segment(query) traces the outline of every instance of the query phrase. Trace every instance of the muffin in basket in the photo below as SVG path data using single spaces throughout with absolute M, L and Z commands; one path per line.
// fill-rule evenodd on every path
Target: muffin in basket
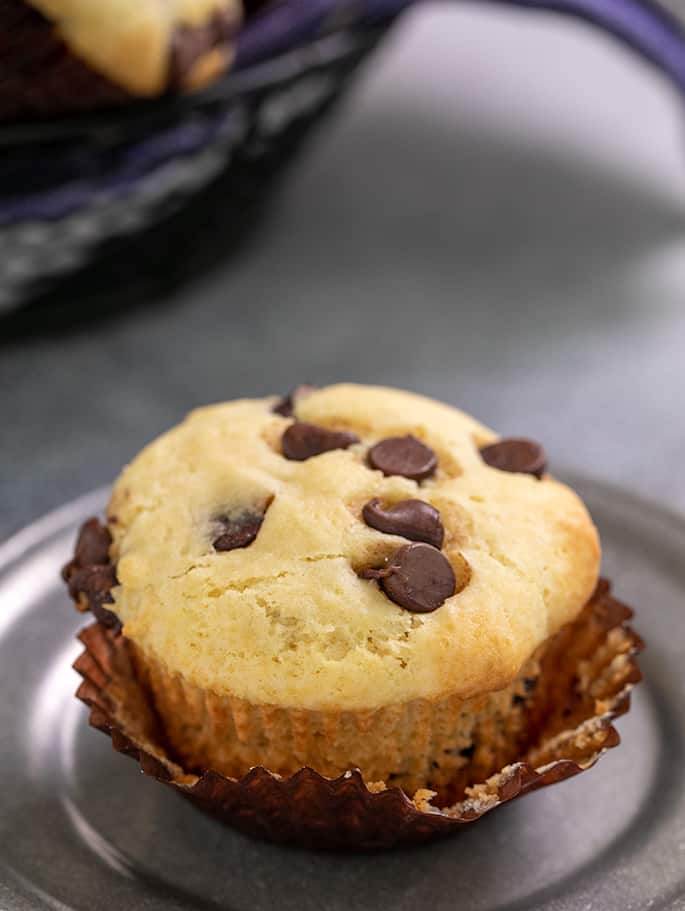
M 202 408 L 146 448 L 123 472 L 114 488 L 105 527 L 93 519 L 85 525 L 65 576 L 78 607 L 92 609 L 99 623 L 83 635 L 88 650 L 77 666 L 86 679 L 80 694 L 93 708 L 92 722 L 113 734 L 117 747 L 138 757 L 145 768 L 237 825 L 272 837 L 344 847 L 373 847 L 426 837 L 478 816 L 503 800 L 585 768 L 617 740 L 610 720 L 626 708 L 629 688 L 640 677 L 633 659 L 640 642 L 624 624 L 630 613 L 598 583 L 600 554 L 597 532 L 583 504 L 570 489 L 547 475 L 543 448 L 527 439 L 501 440 L 466 414 L 420 396 L 382 388 L 340 385 L 317 390 L 303 387 L 287 399 L 244 400 Z
M 168 91 L 195 89 L 212 81 L 230 65 L 233 55 L 233 40 L 239 28 L 242 8 L 238 0 L 0 0 L 0 121 L 37 117 L 54 117 L 73 112 L 102 108 L 140 98 L 159 96 Z

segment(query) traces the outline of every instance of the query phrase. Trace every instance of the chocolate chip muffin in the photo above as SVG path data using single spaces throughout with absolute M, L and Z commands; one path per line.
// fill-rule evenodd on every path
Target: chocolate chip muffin
M 124 103 L 140 98 L 158 96 L 166 92 L 198 88 L 213 80 L 229 66 L 233 55 L 232 44 L 241 20 L 240 0 L 0 0 L 0 120 L 51 117 Z
M 115 485 L 104 527 L 93 521 L 84 526 L 74 558 L 65 571 L 76 604 L 126 640 L 136 672 L 162 725 L 170 754 L 191 775 L 207 768 L 235 779 L 258 765 L 285 777 L 307 765 L 329 779 L 356 768 L 372 786 L 398 785 L 409 796 L 428 788 L 448 801 L 515 759 L 531 740 L 537 705 L 548 705 L 553 678 L 543 672 L 547 650 L 580 615 L 597 586 L 600 556 L 597 532 L 583 504 L 569 488 L 547 475 L 543 447 L 527 439 L 501 439 L 466 414 L 418 395 L 377 387 L 339 385 L 317 390 L 305 387 L 285 399 L 242 400 L 203 408 L 148 446 L 124 471 Z

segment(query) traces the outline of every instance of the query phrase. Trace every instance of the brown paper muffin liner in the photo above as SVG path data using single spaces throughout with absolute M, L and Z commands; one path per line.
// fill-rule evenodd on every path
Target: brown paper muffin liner
M 122 633 L 94 623 L 79 635 L 86 649 L 73 665 L 84 679 L 76 695 L 90 707 L 90 724 L 110 735 L 114 749 L 136 758 L 145 774 L 167 784 L 205 810 L 245 832 L 278 842 L 335 849 L 368 850 L 426 841 L 459 828 L 512 799 L 590 768 L 606 750 L 620 743 L 612 721 L 629 709 L 631 688 L 642 678 L 635 659 L 643 644 L 627 623 L 633 611 L 611 596 L 609 584 L 603 580 L 577 620 L 552 637 L 540 658 L 535 698 L 526 704 L 525 742 L 518 733 L 510 760 L 490 774 L 477 748 L 470 762 L 458 772 L 450 788 L 418 789 L 411 798 L 402 788 L 373 780 L 363 770 L 351 769 L 332 779 L 307 766 L 287 777 L 258 765 L 240 777 L 230 777 L 212 769 L 189 768 L 169 744 L 144 679 L 136 673 L 136 655 Z
M 362 768 L 366 782 L 382 782 L 399 787 L 410 795 L 421 789 L 433 789 L 442 803 L 454 802 L 472 781 L 482 780 L 517 756 L 528 741 L 530 715 L 546 684 L 537 654 L 526 664 L 512 685 L 500 691 L 465 700 L 454 696 L 435 700 L 416 699 L 367 711 L 313 710 L 258 704 L 227 694 L 217 694 L 196 686 L 141 651 L 129 640 L 128 646 L 135 675 L 144 688 L 164 731 L 167 750 L 184 769 L 201 770 L 211 768 L 225 777 L 238 778 L 251 768 L 260 765 L 285 778 L 307 765 L 332 780 L 351 768 Z

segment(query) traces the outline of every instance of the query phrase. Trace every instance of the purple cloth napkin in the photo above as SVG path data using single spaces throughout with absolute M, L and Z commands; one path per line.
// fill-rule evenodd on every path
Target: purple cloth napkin
M 651 0 L 498 0 L 505 4 L 563 13 L 587 20 L 612 33 L 663 69 L 685 93 L 685 3 L 679 18 Z M 376 21 L 397 13 L 410 4 L 413 0 L 352 0 L 346 3 L 335 0 L 286 0 L 282 4 L 255 18 L 247 25 L 239 39 L 237 67 L 244 68 L 312 38 L 344 11 L 349 11 L 348 21 Z

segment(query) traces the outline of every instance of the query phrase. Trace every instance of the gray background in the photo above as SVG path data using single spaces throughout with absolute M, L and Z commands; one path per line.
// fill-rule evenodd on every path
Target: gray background
M 283 391 L 298 383 L 355 379 L 409 387 L 458 404 L 502 432 L 532 435 L 544 441 L 555 464 L 613 481 L 679 508 L 685 507 L 682 407 L 685 348 L 685 165 L 681 101 L 657 72 L 589 27 L 547 15 L 466 5 L 429 7 L 406 17 L 357 81 L 344 105 L 316 134 L 274 195 L 267 218 L 237 258 L 216 262 L 167 294 L 162 306 L 128 308 L 117 318 L 65 326 L 58 332 L 4 338 L 0 347 L 0 539 L 50 508 L 110 479 L 144 443 L 197 404 L 230 397 Z M 187 256 L 205 242 L 207 225 L 240 227 L 241 210 L 223 211 L 218 198 L 201 235 L 188 230 Z M 97 312 L 97 295 L 87 305 Z

